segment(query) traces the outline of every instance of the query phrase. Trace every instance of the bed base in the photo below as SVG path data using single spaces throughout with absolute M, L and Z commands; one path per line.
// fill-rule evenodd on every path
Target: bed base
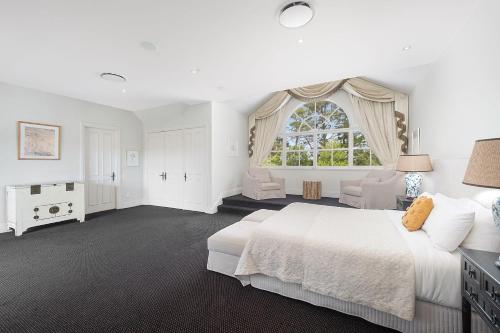
M 406 333 L 462 333 L 461 310 L 424 301 L 417 300 L 415 306 L 415 318 L 411 321 L 407 321 L 395 316 L 366 306 L 344 301 L 331 297 L 319 294 L 303 289 L 299 284 L 282 282 L 279 279 L 259 274 L 250 276 L 250 284 L 255 288 L 271 292 L 318 306 L 324 307 L 347 314 L 360 317 L 370 322 Z M 233 277 L 240 257 L 210 250 L 206 269 Z M 472 333 L 489 333 L 488 328 L 476 313 L 472 313 Z

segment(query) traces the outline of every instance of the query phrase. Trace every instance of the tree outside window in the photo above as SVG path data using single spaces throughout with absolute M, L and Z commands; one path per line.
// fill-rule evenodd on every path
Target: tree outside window
M 287 167 L 305 167 L 330 168 L 355 166 L 356 167 L 368 167 L 381 165 L 378 159 L 370 149 L 362 132 L 358 129 L 350 127 L 349 119 L 346 113 L 337 105 L 331 101 L 308 102 L 298 107 L 288 119 L 285 125 L 285 131 L 277 137 L 271 151 L 264 164 L 268 166 Z

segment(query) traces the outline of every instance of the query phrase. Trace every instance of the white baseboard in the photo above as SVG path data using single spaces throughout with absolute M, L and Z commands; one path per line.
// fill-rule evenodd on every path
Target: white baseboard
M 4 233 L 9 232 L 11 231 L 6 224 L 1 223 L 0 226 L 0 233 Z
M 222 192 L 213 203 L 204 213 L 211 214 L 217 213 L 217 207 L 222 204 L 222 199 L 224 198 L 242 193 L 242 187 L 240 186 L 241 187 L 236 187 L 232 189 Z
M 141 199 L 137 199 L 137 200 L 128 201 L 124 202 L 121 202 L 120 207 L 117 209 L 123 209 L 143 205 L 143 200 Z

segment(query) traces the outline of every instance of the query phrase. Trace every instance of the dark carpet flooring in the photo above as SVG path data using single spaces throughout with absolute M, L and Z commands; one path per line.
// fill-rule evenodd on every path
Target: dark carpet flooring
M 214 215 L 148 206 L 142 206 L 113 212 L 108 215 L 99 216 L 84 223 L 63 223 L 39 229 L 16 238 L 11 234 L 0 234 L 0 332 L 261 332 L 391 332 L 386 329 L 357 318 L 249 287 L 242 287 L 237 280 L 206 270 L 206 238 L 216 231 L 241 219 L 235 215 L 219 213 Z

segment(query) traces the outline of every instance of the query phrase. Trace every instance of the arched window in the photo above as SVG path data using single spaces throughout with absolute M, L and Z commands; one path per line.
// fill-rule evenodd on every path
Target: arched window
M 332 168 L 339 167 L 367 167 L 380 165 L 378 158 L 372 153 L 363 135 L 356 126 L 352 126 L 349 118 L 342 108 L 333 102 L 325 100 L 317 102 L 311 102 L 300 105 L 287 120 L 283 132 L 276 139 L 271 152 L 265 162 L 266 166 L 289 167 L 316 167 L 321 168 L 328 167 Z

